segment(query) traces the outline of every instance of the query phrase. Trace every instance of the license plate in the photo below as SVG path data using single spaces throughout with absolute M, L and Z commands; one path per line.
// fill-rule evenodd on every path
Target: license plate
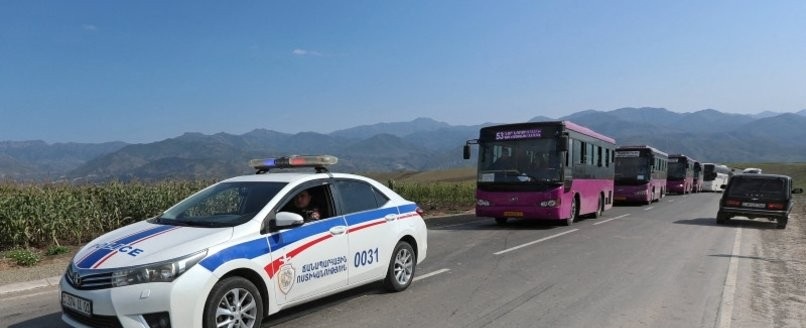
M 92 316 L 92 302 L 83 298 L 69 294 L 70 293 L 63 292 L 61 296 L 61 302 L 64 307 L 68 308 L 87 316 Z
M 743 207 L 760 208 L 765 208 L 767 204 L 763 203 L 744 202 L 742 204 Z
M 624 196 L 614 196 L 614 200 L 626 200 L 626 197 Z
M 505 217 L 523 217 L 523 212 L 517 211 L 507 211 L 503 213 Z

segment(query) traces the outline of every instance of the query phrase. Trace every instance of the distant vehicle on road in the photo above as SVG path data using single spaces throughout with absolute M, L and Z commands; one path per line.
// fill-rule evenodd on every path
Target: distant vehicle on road
M 650 146 L 639 145 L 637 146 L 624 146 L 616 148 L 615 159 L 615 176 L 614 180 L 615 186 L 614 201 L 619 202 L 640 202 L 648 204 L 665 196 L 668 159 L 668 154 Z
M 703 168 L 704 166 L 703 189 L 705 191 L 709 191 L 713 192 L 722 191 L 721 185 L 727 184 L 729 178 L 731 174 L 731 169 L 724 165 L 713 163 L 707 163 L 703 164 Z
M 675 154 L 673 155 L 669 155 L 668 165 L 667 186 L 667 192 L 671 192 L 681 194 L 686 194 L 692 191 L 694 183 L 694 166 L 695 160 L 683 154 Z
M 751 174 L 760 174 L 762 173 L 762 169 L 758 168 L 745 168 L 742 173 Z
M 804 192 L 801 188 L 792 189 L 792 178 L 784 175 L 760 174 L 740 174 L 731 178 L 720 201 L 720 205 L 716 220 L 718 224 L 726 224 L 732 217 L 739 216 L 746 217 L 750 219 L 763 218 L 777 222 L 777 228 L 782 229 L 786 227 L 790 212 L 793 206 L 792 195 Z
M 569 226 L 581 215 L 599 216 L 612 206 L 614 185 L 614 168 L 615 140 L 584 127 L 568 121 L 552 121 L 511 124 L 483 127 L 477 139 L 468 140 L 464 148 L 464 159 L 470 159 L 470 144 L 479 144 L 478 168 L 476 198 L 476 215 L 482 217 L 494 217 L 497 224 L 505 224 L 509 218 L 558 220 Z
M 693 173 L 693 177 L 692 192 L 698 193 L 702 191 L 703 182 L 703 169 L 702 165 L 699 161 L 695 161 L 694 164 Z

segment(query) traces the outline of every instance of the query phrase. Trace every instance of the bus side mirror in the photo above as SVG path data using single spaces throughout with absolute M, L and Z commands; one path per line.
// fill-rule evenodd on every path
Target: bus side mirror
M 801 188 L 796 188 L 792 190 L 793 195 L 794 194 L 798 194 L 803 193 L 803 189 Z
M 463 157 L 465 160 L 470 159 L 471 155 L 470 145 L 466 144 L 463 148 Z
M 563 136 L 559 138 L 558 151 L 562 152 L 563 151 L 567 151 L 568 149 L 568 145 L 569 139 L 567 136 Z

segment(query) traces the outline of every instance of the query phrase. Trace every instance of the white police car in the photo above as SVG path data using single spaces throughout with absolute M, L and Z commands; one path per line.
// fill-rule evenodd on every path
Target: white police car
M 386 287 L 394 291 L 404 290 L 411 284 L 416 265 L 426 257 L 427 243 L 426 228 L 417 205 L 403 198 L 382 184 L 362 176 L 326 172 L 325 166 L 337 162 L 334 156 L 297 156 L 251 161 L 260 174 L 273 168 L 316 167 L 316 173 L 274 173 L 235 177 L 212 185 L 180 202 L 157 217 L 124 227 L 97 238 L 77 253 L 60 282 L 63 320 L 74 327 L 259 327 L 262 318 L 279 310 L 363 284 L 383 280 Z M 310 221 L 288 210 L 297 195 L 306 190 L 318 208 L 319 219 Z

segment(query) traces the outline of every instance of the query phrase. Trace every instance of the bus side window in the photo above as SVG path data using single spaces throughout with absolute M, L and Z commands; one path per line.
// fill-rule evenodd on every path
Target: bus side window
M 602 148 L 601 146 L 597 146 L 597 153 L 596 160 L 598 168 L 603 166 L 602 152 Z
M 585 151 L 586 149 L 585 144 L 586 143 L 575 140 L 574 142 L 574 146 L 575 162 L 579 163 L 580 164 L 585 164 L 586 159 L 585 156 Z
M 609 148 L 605 150 L 605 167 L 609 167 L 610 163 L 610 150 Z

